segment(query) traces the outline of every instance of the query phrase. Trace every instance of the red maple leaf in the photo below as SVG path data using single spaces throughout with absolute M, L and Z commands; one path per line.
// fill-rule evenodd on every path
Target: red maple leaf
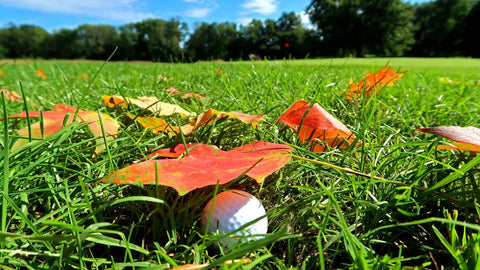
M 259 141 L 226 151 L 222 150 L 215 146 L 202 144 L 187 145 L 188 155 L 186 155 L 185 145 L 181 145 L 168 149 L 164 149 L 151 153 L 157 156 L 168 157 L 183 157 L 176 159 L 149 160 L 131 165 L 112 173 L 100 180 L 105 183 L 128 184 L 157 184 L 174 188 L 181 196 L 193 190 L 207 186 L 227 183 L 245 174 L 260 183 L 267 176 L 281 168 L 290 160 L 293 148 L 286 145 Z

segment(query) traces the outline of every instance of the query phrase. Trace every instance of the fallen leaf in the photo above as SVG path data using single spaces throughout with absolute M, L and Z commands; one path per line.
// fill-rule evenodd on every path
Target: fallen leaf
M 43 119 L 43 130 L 39 121 L 30 125 L 31 138 L 40 139 L 54 134 L 59 131 L 65 126 L 69 125 L 75 122 L 87 124 L 90 130 L 94 136 L 99 137 L 96 141 L 97 145 L 95 152 L 97 154 L 105 149 L 102 129 L 99 116 L 97 112 L 80 110 L 73 106 L 69 106 L 64 104 L 56 104 L 51 111 L 28 111 L 28 117 L 33 118 L 39 118 L 41 112 Z M 107 140 L 111 140 L 118 132 L 119 125 L 116 120 L 109 116 L 102 113 L 101 115 L 104 129 Z M 11 149 L 15 149 L 28 143 L 29 139 L 25 138 L 21 138 L 16 141 Z M 18 134 L 25 137 L 29 137 L 29 128 L 25 127 L 17 131 Z M 25 111 L 18 114 L 8 116 L 8 118 L 27 118 L 27 114 Z
M 37 69 L 36 72 L 42 79 L 46 79 L 48 77 L 43 73 L 45 72 L 41 69 Z
M 452 80 L 448 77 L 439 77 L 438 80 L 442 83 L 446 84 L 463 85 L 470 85 L 468 86 L 476 85 L 474 86 L 480 85 L 480 80 L 474 81 L 464 81 L 462 82 L 458 81 L 454 81 Z
M 260 183 L 270 174 L 285 166 L 291 158 L 292 147 L 285 145 L 259 141 L 227 151 L 222 150 L 212 145 L 199 144 L 187 145 L 189 154 L 177 159 L 171 159 L 149 160 L 131 165 L 112 173 L 99 181 L 106 183 L 127 184 L 157 184 L 174 188 L 182 196 L 193 190 L 207 186 L 227 183 L 245 174 Z M 185 153 L 185 148 L 182 144 L 173 148 L 160 150 L 151 154 L 159 155 L 166 154 L 170 157 L 178 157 Z
M 178 128 L 172 127 L 164 120 L 160 118 L 156 117 L 142 117 L 138 116 L 128 113 L 126 113 L 127 116 L 133 120 L 137 121 L 140 124 L 144 127 L 153 131 L 154 133 L 159 134 L 163 132 L 169 132 L 173 134 L 178 134 L 179 131 Z
M 326 149 L 322 144 L 342 149 L 349 147 L 351 143 L 355 140 L 355 135 L 342 123 L 330 114 L 317 103 L 313 104 L 301 100 L 296 102 L 285 111 L 275 122 L 281 122 L 296 131 L 299 137 L 302 142 L 308 142 L 313 145 L 309 149 L 314 152 L 322 152 Z
M 228 112 L 218 111 L 214 109 L 209 109 L 196 117 L 192 119 L 190 123 L 185 125 L 181 127 L 183 133 L 187 135 L 190 134 L 199 128 L 207 125 L 213 123 L 213 122 L 223 118 L 236 119 L 240 120 L 244 124 L 251 125 L 255 128 L 258 127 L 260 122 L 265 122 L 264 115 L 250 115 L 238 112 Z
M 437 135 L 453 140 L 452 145 L 439 145 L 437 149 L 448 150 L 471 151 L 480 152 L 480 129 L 472 126 L 467 127 L 451 126 L 437 126 L 439 127 L 423 128 L 416 130 L 419 132 L 429 133 Z
M 113 96 L 103 95 L 101 97 L 103 100 L 103 104 L 108 107 L 112 108 L 118 106 L 127 106 L 127 104 L 125 100 L 121 97 L 117 96 Z
M 168 116 L 177 113 L 183 116 L 190 116 L 195 115 L 187 111 L 181 107 L 177 105 L 163 102 L 159 101 L 156 97 L 146 97 L 130 98 L 128 97 L 124 98 L 120 96 L 112 96 L 102 95 L 105 106 L 111 107 L 120 106 L 124 106 L 128 103 L 133 104 L 141 108 L 148 110 L 153 113 L 157 116 Z
M 387 86 L 393 86 L 395 81 L 399 80 L 403 76 L 404 72 L 398 72 L 389 68 L 388 65 L 373 73 L 367 72 L 366 77 L 358 83 L 354 83 L 352 78 L 350 78 L 349 85 L 350 88 L 346 90 L 346 95 L 348 99 L 356 99 L 361 98 L 362 94 L 366 97 L 370 97 L 376 89 L 377 95 L 382 87 Z
M 0 89 L 0 92 L 3 92 L 4 96 L 6 99 L 14 102 L 18 102 L 23 103 L 23 100 L 21 95 L 15 91 L 11 90 L 4 89 Z
M 88 74 L 84 73 L 81 74 L 75 77 L 79 79 L 84 79 L 84 80 L 88 79 Z
M 182 95 L 182 98 L 185 99 L 194 97 L 200 99 L 206 99 L 205 97 L 199 94 L 195 93 L 191 93 L 183 92 L 178 90 L 173 87 L 171 87 L 165 91 L 172 93 L 170 94 L 174 96 L 177 95 Z
M 0 69 L 0 77 L 4 77 L 4 73 L 3 69 Z

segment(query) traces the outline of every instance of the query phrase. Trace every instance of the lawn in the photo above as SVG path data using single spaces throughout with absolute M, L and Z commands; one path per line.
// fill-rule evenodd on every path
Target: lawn
M 27 145 L 11 149 L 20 136 L 16 131 L 23 128 L 29 135 L 34 131 L 27 126 L 39 121 L 29 116 L 25 119 L 3 119 L 0 130 L 2 147 L 0 177 L 1 202 L 0 263 L 4 269 L 47 269 L 54 268 L 81 269 L 168 269 L 190 264 L 227 269 L 328 269 L 341 268 L 384 269 L 421 268 L 480 269 L 479 207 L 480 155 L 469 151 L 438 150 L 437 146 L 452 142 L 439 136 L 417 132 L 419 128 L 441 126 L 480 126 L 480 59 L 348 58 L 333 59 L 244 62 L 158 63 L 68 61 L 0 61 L 0 87 L 18 92 L 26 103 L 1 99 L 0 117 L 26 111 L 50 110 L 61 103 L 115 119 L 121 125 L 116 136 L 93 135 L 85 123 L 66 125 L 59 131 L 42 139 L 26 138 Z M 261 184 L 244 175 L 225 185 L 214 185 L 191 191 L 181 197 L 174 189 L 158 185 L 124 185 L 99 182 L 102 178 L 122 168 L 146 160 L 146 155 L 156 150 L 186 143 L 204 143 L 227 150 L 260 140 L 292 146 L 294 156 L 284 167 L 268 176 Z M 199 222 L 203 207 L 214 194 L 225 189 L 242 189 L 254 194 L 266 207 L 269 226 L 268 234 L 261 240 L 244 243 L 229 250 L 219 249 L 215 242 L 226 235 L 203 232 Z M 185 110 L 199 114 L 211 108 L 227 112 L 235 111 L 253 115 L 264 114 L 265 122 L 254 128 L 235 119 L 222 120 L 184 136 L 153 132 L 127 117 L 126 113 L 149 116 L 148 112 L 135 106 L 108 107 L 103 104 L 102 95 L 116 95 L 133 98 L 153 95 L 163 102 L 179 105 Z M 297 100 L 317 103 L 349 128 L 358 139 L 358 147 L 332 148 L 322 152 L 311 152 L 294 131 L 274 121 Z M 345 93 L 350 78 L 359 83 L 367 71 L 374 72 L 388 63 L 393 70 L 406 71 L 402 78 L 370 98 L 347 99 Z M 182 99 L 165 91 L 171 87 L 184 92 L 198 93 L 207 99 Z M 174 116 L 164 117 L 172 128 L 189 122 L 188 117 Z M 97 152 L 96 146 L 106 143 L 105 149 Z M 49 123 L 44 119 L 40 119 L 40 127 Z M 44 79 L 37 71 L 43 70 Z

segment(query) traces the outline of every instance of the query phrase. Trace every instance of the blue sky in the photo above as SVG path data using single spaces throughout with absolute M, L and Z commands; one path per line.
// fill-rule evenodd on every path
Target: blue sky
M 39 26 L 50 32 L 64 28 L 72 29 L 82 24 L 105 24 L 117 26 L 150 18 L 157 18 L 165 20 L 177 18 L 182 22 L 188 23 L 191 32 L 196 22 L 233 22 L 239 24 L 249 23 L 254 18 L 263 20 L 268 19 L 277 20 L 283 12 L 294 12 L 300 14 L 308 22 L 307 16 L 303 12 L 312 0 L 0 0 L 0 27 L 5 27 L 9 21 L 17 25 L 24 24 L 31 24 Z

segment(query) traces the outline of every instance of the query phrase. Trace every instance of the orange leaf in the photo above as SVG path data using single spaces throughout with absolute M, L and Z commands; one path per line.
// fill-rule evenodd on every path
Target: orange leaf
M 309 142 L 313 146 L 309 149 L 314 152 L 321 152 L 325 150 L 324 146 L 317 144 L 322 142 L 330 147 L 347 148 L 355 139 L 355 135 L 342 123 L 330 114 L 317 103 L 313 104 L 300 100 L 296 102 L 284 112 L 276 122 L 281 122 L 293 129 L 298 133 L 299 137 L 302 142 Z
M 48 77 L 43 73 L 45 72 L 41 69 L 37 69 L 36 72 L 42 79 L 46 79 Z
M 250 115 L 238 112 L 228 112 L 218 111 L 214 109 L 210 109 L 195 117 L 189 124 L 182 126 L 182 132 L 187 135 L 199 128 L 207 125 L 212 123 L 216 120 L 223 118 L 236 119 L 240 120 L 243 124 L 251 125 L 255 128 L 258 127 L 260 122 L 265 122 L 264 115 Z
M 31 138 L 40 139 L 54 134 L 62 129 L 64 125 L 69 125 L 75 122 L 87 124 L 94 136 L 98 137 L 97 141 L 97 146 L 95 152 L 97 154 L 105 149 L 103 138 L 103 134 L 99 116 L 97 112 L 80 110 L 75 107 L 57 103 L 51 111 L 45 111 L 41 112 L 43 117 L 43 131 L 39 122 L 35 123 L 30 126 Z M 119 126 L 116 120 L 105 114 L 101 114 L 104 129 L 107 140 L 111 140 L 113 136 L 117 134 Z M 28 139 L 24 138 L 21 138 L 16 141 L 11 149 L 15 149 L 28 143 Z M 25 137 L 29 137 L 29 128 L 25 127 L 17 131 L 18 134 Z M 8 116 L 8 118 L 27 118 L 27 114 L 25 111 L 18 114 Z M 40 115 L 40 111 L 29 111 L 28 116 L 31 118 L 38 118 Z
M 179 95 L 183 94 L 182 97 L 184 99 L 190 98 L 194 97 L 200 99 L 206 99 L 205 97 L 201 95 L 196 93 L 192 93 L 182 92 L 178 90 L 173 87 L 171 87 L 165 91 L 171 93 L 171 95 L 176 96 L 174 95 Z
M 471 151 L 480 152 L 480 129 L 472 126 L 467 127 L 451 126 L 437 126 L 439 127 L 423 128 L 416 130 L 419 132 L 429 133 L 441 136 L 456 141 L 451 144 L 454 146 L 444 145 L 439 145 L 437 149 L 467 151 Z
M 4 77 L 4 73 L 3 69 L 0 69 L 0 77 Z
M 88 80 L 88 74 L 84 73 L 81 74 L 75 77 L 77 78 L 86 80 L 87 78 Z
M 189 155 L 176 159 L 149 160 L 134 164 L 113 173 L 100 180 L 106 183 L 127 184 L 157 184 L 174 188 L 182 196 L 193 190 L 207 186 L 227 183 L 245 174 L 261 184 L 265 177 L 285 166 L 290 159 L 293 148 L 285 145 L 259 141 L 227 151 L 221 150 L 217 146 L 201 144 L 188 145 Z M 180 145 L 171 149 L 157 151 L 156 153 L 173 156 L 182 155 L 186 148 Z
M 179 132 L 178 128 L 171 127 L 166 121 L 160 118 L 156 117 L 142 117 L 127 113 L 126 115 L 133 120 L 137 121 L 139 123 L 144 127 L 153 131 L 154 133 L 159 134 L 163 132 L 168 132 L 176 134 Z
M 367 71 L 366 77 L 357 84 L 354 83 L 351 77 L 349 84 L 350 88 L 346 91 L 347 98 L 351 99 L 355 98 L 356 99 L 360 98 L 362 94 L 366 97 L 370 97 L 376 89 L 378 94 L 381 87 L 388 86 L 393 86 L 395 81 L 399 80 L 403 75 L 405 73 L 400 73 L 396 71 L 391 69 L 387 65 L 372 74 Z
M 450 150 L 465 151 L 480 152 L 480 146 L 472 144 L 456 142 L 451 142 L 451 145 L 438 145 L 437 149 L 442 150 Z
M 103 95 L 100 97 L 102 97 L 104 105 L 111 108 L 117 106 L 126 106 L 127 104 L 125 100 L 121 97 L 117 96 L 113 96 Z

